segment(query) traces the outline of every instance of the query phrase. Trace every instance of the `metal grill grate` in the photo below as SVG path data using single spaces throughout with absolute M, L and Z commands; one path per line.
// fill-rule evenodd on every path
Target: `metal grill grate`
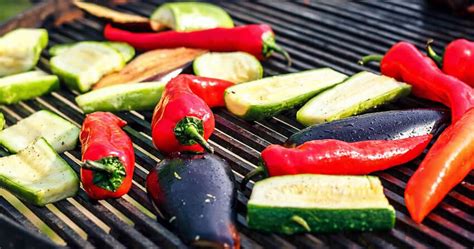
M 286 68 L 284 59 L 278 55 L 264 63 L 266 75 L 272 75 L 328 66 L 349 75 L 365 69 L 355 63 L 363 55 L 374 53 L 383 53 L 394 43 L 400 40 L 410 41 L 422 48 L 428 37 L 436 40 L 435 49 L 439 50 L 450 41 L 461 36 L 474 40 L 474 21 L 464 20 L 449 15 L 427 6 L 426 2 L 404 1 L 383 2 L 379 1 L 350 2 L 344 1 L 310 1 L 310 3 L 281 1 L 237 2 L 217 2 L 229 12 L 237 24 L 268 22 L 274 29 L 279 43 L 285 47 L 294 59 L 294 66 Z M 184 246 L 177 236 L 170 231 L 165 221 L 156 222 L 149 211 L 153 210 L 144 190 L 144 183 L 147 173 L 163 156 L 153 147 L 150 136 L 150 122 L 151 112 L 124 112 L 117 115 L 128 122 L 126 130 L 133 140 L 136 152 L 137 164 L 133 187 L 125 198 L 95 202 L 90 201 L 82 189 L 76 197 L 41 208 L 25 205 L 40 219 L 50 227 L 71 247 L 121 247 L 147 248 L 158 247 L 171 248 Z M 458 185 L 426 219 L 422 225 L 414 224 L 404 206 L 403 193 L 406 182 L 419 164 L 420 160 L 414 163 L 389 170 L 379 174 L 385 188 L 385 194 L 396 209 L 396 227 L 388 232 L 366 233 L 349 233 L 284 236 L 260 233 L 246 228 L 245 206 L 251 191 L 238 192 L 238 220 L 242 246 L 246 248 L 265 247 L 269 248 L 360 247 L 470 247 L 474 246 L 473 190 L 474 176 L 471 172 L 462 184 Z M 233 116 L 224 109 L 216 109 L 215 113 L 216 119 L 216 130 L 210 140 L 219 156 L 229 161 L 239 182 L 244 174 L 255 167 L 261 150 L 271 143 L 282 143 L 293 133 L 303 127 L 294 120 L 294 111 L 287 112 L 274 118 L 259 122 L 246 122 Z M 53 111 L 70 120 L 79 126 L 85 117 L 74 101 L 75 94 L 65 89 L 52 94 L 14 105 L 0 107 L 10 125 L 38 110 L 45 109 Z M 85 40 L 103 40 L 101 33 L 104 23 L 87 14 L 86 17 L 56 28 L 50 19 L 41 25 L 49 29 L 50 39 L 49 46 L 61 43 Z M 146 2 L 134 2 L 114 8 L 119 10 L 148 16 L 162 1 L 155 0 Z M 38 232 L 25 217 L 0 196 L 0 212 L 5 213 L 31 231 Z M 79 172 L 80 147 L 61 156 Z M 408 99 L 389 105 L 386 109 L 404 108 L 430 104 L 423 101 Z M 39 67 L 48 71 L 49 54 L 44 50 Z

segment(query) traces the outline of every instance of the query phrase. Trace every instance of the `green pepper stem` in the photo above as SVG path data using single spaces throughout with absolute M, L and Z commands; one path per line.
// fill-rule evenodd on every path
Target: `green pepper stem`
M 361 58 L 358 62 L 358 64 L 363 65 L 364 65 L 369 62 L 376 61 L 380 62 L 383 58 L 383 55 L 379 55 L 375 54 L 376 55 L 368 55 Z
M 96 171 L 100 171 L 112 174 L 114 173 L 116 169 L 111 165 L 105 164 L 90 160 L 86 160 L 83 164 L 80 165 L 82 168 L 91 170 Z
M 210 153 L 214 153 L 214 149 L 210 145 L 199 132 L 195 126 L 193 125 L 187 125 L 185 129 L 185 133 L 190 139 L 194 140 L 203 147 L 206 151 Z
M 436 54 L 436 53 L 431 46 L 432 45 L 434 41 L 433 39 L 429 39 L 426 44 L 425 48 L 429 57 L 434 60 L 439 67 L 442 67 L 443 59 L 442 57 Z
M 276 43 L 273 33 L 268 33 L 264 35 L 263 40 L 263 45 L 262 52 L 265 57 L 267 57 L 274 51 L 283 55 L 287 62 L 288 67 L 292 65 L 292 61 L 291 57 L 288 52 Z
M 240 187 L 241 190 L 244 190 L 247 184 L 250 180 L 256 176 L 261 175 L 265 173 L 265 169 L 263 165 L 260 165 L 258 166 L 247 174 L 245 176 L 241 182 Z

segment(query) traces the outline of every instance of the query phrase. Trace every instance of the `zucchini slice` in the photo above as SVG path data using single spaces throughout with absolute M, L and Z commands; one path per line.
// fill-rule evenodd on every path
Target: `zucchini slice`
M 395 220 L 395 211 L 383 194 L 383 188 L 377 176 L 344 176 L 322 175 L 303 174 L 287 176 L 273 177 L 257 182 L 254 187 L 248 205 L 248 226 L 253 229 L 270 232 L 275 232 L 285 234 L 290 234 L 306 232 L 368 231 L 379 230 L 385 230 L 393 228 Z
M 120 53 L 115 49 L 101 42 L 80 42 L 56 56 L 52 57 L 50 63 L 52 71 L 71 89 L 81 92 L 85 92 L 89 90 L 91 86 L 101 79 L 104 75 L 121 69 L 125 65 L 125 61 Z
M 41 51 L 47 46 L 48 40 L 48 32 L 44 29 L 30 29 L 20 28 L 22 29 L 17 29 L 6 34 L 0 38 L 0 77 L 28 71 L 35 67 L 39 59 Z
M 0 112 L 0 131 L 4 128 L 5 124 L 5 121 L 3 113 Z
M 78 177 L 71 167 L 67 164 L 43 138 L 39 138 L 23 150 L 14 155 L 0 158 L 0 186 L 8 190 L 20 198 L 35 205 L 42 206 L 66 198 L 74 196 L 79 188 L 79 181 Z
M 393 101 L 409 94 L 411 90 L 411 86 L 405 83 L 399 82 L 392 78 L 364 71 L 354 75 L 342 83 L 318 95 L 306 103 L 297 113 L 297 120 L 304 125 L 309 125 L 323 123 L 359 114 L 383 104 Z
M 46 139 L 51 146 L 59 153 L 74 149 L 77 143 L 80 129 L 73 124 L 50 111 L 43 110 L 37 112 L 0 132 L 0 144 L 13 154 L 25 148 L 38 137 L 42 137 Z
M 117 85 L 99 89 L 76 97 L 76 102 L 81 109 L 86 113 L 89 113 L 97 111 L 109 111 L 113 112 L 117 111 L 138 110 L 153 110 L 160 99 L 165 86 L 167 82 L 151 82 L 147 83 L 143 82 L 143 83 Z
M 232 113 L 247 120 L 259 120 L 276 115 L 280 112 L 302 104 L 318 93 L 343 81 L 347 76 L 332 69 L 327 68 L 313 70 L 265 78 L 255 81 L 240 84 L 227 88 L 224 95 L 227 109 Z
M 59 87 L 59 81 L 57 75 L 51 75 L 39 70 L 35 70 L 37 71 L 33 71 L 7 76 L 0 79 L 0 104 L 10 104 L 44 95 L 58 89 Z
M 104 44 L 109 46 L 114 49 L 120 53 L 124 61 L 127 62 L 131 60 L 134 57 L 135 53 L 135 49 L 131 46 L 126 43 L 122 42 L 101 42 Z M 54 46 L 49 49 L 49 52 L 51 56 L 56 56 L 65 52 L 74 46 L 81 43 L 82 42 L 76 42 L 78 43 L 73 43 L 59 44 Z

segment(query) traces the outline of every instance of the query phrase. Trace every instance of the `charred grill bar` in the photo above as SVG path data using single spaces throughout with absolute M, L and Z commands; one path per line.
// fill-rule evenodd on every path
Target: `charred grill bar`
M 275 30 L 278 42 L 292 55 L 295 64 L 287 69 L 285 59 L 279 54 L 264 63 L 265 73 L 271 75 L 327 66 L 347 74 L 352 74 L 364 69 L 355 62 L 364 54 L 383 53 L 394 43 L 401 40 L 407 40 L 422 48 L 429 37 L 436 40 L 434 48 L 439 51 L 450 41 L 459 37 L 474 40 L 474 21 L 455 17 L 434 9 L 424 1 L 401 1 L 385 2 L 309 1 L 287 2 L 259 1 L 255 2 L 227 1 L 217 3 L 230 13 L 236 24 L 269 23 Z M 126 198 L 91 203 L 82 189 L 75 198 L 61 201 L 44 208 L 39 208 L 26 204 L 29 209 L 63 239 L 69 247 L 162 248 L 185 247 L 178 237 L 170 231 L 166 221 L 156 220 L 149 214 L 153 209 L 144 190 L 144 184 L 147 173 L 163 157 L 153 146 L 150 136 L 150 112 L 125 112 L 117 114 L 129 123 L 125 129 L 134 142 L 137 162 L 134 178 L 134 185 Z M 473 189 L 474 177 L 472 173 L 446 197 L 444 201 L 419 226 L 412 221 L 404 205 L 403 194 L 406 182 L 419 164 L 420 160 L 413 163 L 385 171 L 379 175 L 385 188 L 385 194 L 396 210 L 397 219 L 395 228 L 388 232 L 366 233 L 311 234 L 291 236 L 259 233 L 246 228 L 245 205 L 250 194 L 250 189 L 238 193 L 237 208 L 241 243 L 244 248 L 265 248 L 366 247 L 390 248 L 395 247 L 470 247 L 474 245 Z M 259 152 L 272 143 L 283 143 L 287 137 L 303 127 L 294 120 L 294 112 L 287 112 L 274 118 L 259 122 L 246 122 L 233 116 L 223 108 L 215 111 L 216 117 L 216 130 L 211 138 L 211 143 L 219 156 L 227 160 L 232 167 L 238 181 L 258 163 Z M 102 40 L 103 22 L 89 15 L 71 22 L 55 27 L 52 15 L 67 11 L 64 6 L 52 12 L 54 0 L 42 3 L 28 15 L 17 17 L 11 24 L 0 27 L 0 34 L 19 25 L 42 26 L 48 29 L 50 37 L 49 47 L 56 44 L 84 40 Z M 79 126 L 85 117 L 75 103 L 75 94 L 64 88 L 50 95 L 8 106 L 0 106 L 9 126 L 41 109 L 54 111 Z M 0 195 L 0 212 L 33 233 L 39 234 L 37 230 L 25 216 Z M 118 10 L 148 16 L 163 1 L 154 0 L 150 1 L 136 1 L 113 7 Z M 401 109 L 410 107 L 433 106 L 433 104 L 413 99 L 405 99 L 389 106 L 384 109 Z M 62 157 L 79 172 L 80 147 L 73 151 L 62 153 Z M 39 67 L 49 71 L 48 61 L 50 57 L 46 48 L 40 60 Z M 44 22 L 31 22 L 39 17 L 44 18 Z M 87 236 L 78 234 L 77 227 Z M 7 154 L 0 150 L 2 156 Z

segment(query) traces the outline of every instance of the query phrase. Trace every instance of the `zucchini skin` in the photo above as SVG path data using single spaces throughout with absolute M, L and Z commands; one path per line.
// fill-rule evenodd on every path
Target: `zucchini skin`
M 14 104 L 24 100 L 28 100 L 37 97 L 50 93 L 50 92 L 58 90 L 60 86 L 58 77 L 54 75 L 46 75 L 42 76 L 38 76 L 38 79 L 34 79 L 20 83 L 6 84 L 0 87 L 0 104 Z
M 236 213 L 234 208 L 236 192 L 234 176 L 228 164 L 222 159 L 212 154 L 194 154 L 186 153 L 172 159 L 164 159 L 155 168 L 151 170 L 147 178 L 147 191 L 158 210 L 170 224 L 185 243 L 193 245 L 211 244 L 221 248 L 226 243 L 231 249 L 239 245 L 238 233 L 234 224 Z
M 0 131 L 4 128 L 5 124 L 5 121 L 3 113 L 0 112 Z
M 279 233 L 289 235 L 297 233 L 301 233 L 308 232 L 306 228 L 293 221 L 292 217 L 296 215 L 304 219 L 311 230 L 310 232 L 320 232 L 324 233 L 328 232 L 351 231 L 363 231 L 388 230 L 394 227 L 395 221 L 395 211 L 392 206 L 385 208 L 359 209 L 321 209 L 303 208 L 281 207 L 267 207 L 259 205 L 248 204 L 248 211 L 248 225 L 250 228 L 262 231 Z
M 330 122 L 311 126 L 304 129 L 290 136 L 285 143 L 286 146 L 291 147 L 297 146 L 311 140 L 334 139 L 350 142 L 354 142 L 368 140 L 385 140 L 398 139 L 429 134 L 436 134 L 445 128 L 445 124 L 449 121 L 449 117 L 445 111 L 433 109 L 409 109 L 411 110 L 390 111 L 371 113 Z

